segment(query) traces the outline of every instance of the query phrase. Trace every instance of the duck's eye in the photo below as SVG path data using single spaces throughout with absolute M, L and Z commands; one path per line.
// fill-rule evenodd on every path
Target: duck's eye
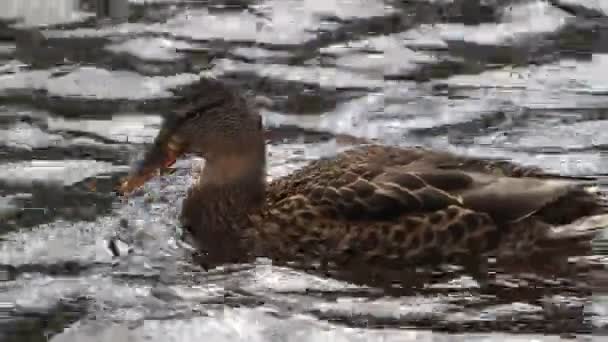
M 185 114 L 185 117 L 184 117 L 186 121 L 195 120 L 199 119 L 201 117 L 202 113 L 202 112 L 198 110 L 194 110 Z
M 195 120 L 201 117 L 205 113 L 212 110 L 216 109 L 222 106 L 226 103 L 226 98 L 218 98 L 214 99 L 212 98 L 210 99 L 205 99 L 201 100 L 197 103 L 191 104 L 186 106 L 178 111 L 181 117 L 185 120 Z

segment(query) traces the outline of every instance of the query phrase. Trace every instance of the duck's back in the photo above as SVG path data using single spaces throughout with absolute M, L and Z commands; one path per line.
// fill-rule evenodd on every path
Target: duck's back
M 258 222 L 260 235 L 266 250 L 276 258 L 314 260 L 342 265 L 376 264 L 388 267 L 464 258 L 485 253 L 526 254 L 543 253 L 570 245 L 572 252 L 582 245 L 588 246 L 592 230 L 555 233 L 552 227 L 571 223 L 581 218 L 606 213 L 606 207 L 597 194 L 591 192 L 579 181 L 543 173 L 540 169 L 520 166 L 506 161 L 476 159 L 418 148 L 408 149 L 374 145 L 355 148 L 328 159 L 318 160 L 286 177 L 275 180 L 268 187 L 266 210 Z

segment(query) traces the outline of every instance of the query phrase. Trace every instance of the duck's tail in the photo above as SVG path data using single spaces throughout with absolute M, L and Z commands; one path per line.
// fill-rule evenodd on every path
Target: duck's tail
M 594 187 L 583 186 L 570 189 L 567 193 L 544 207 L 540 210 L 520 220 L 507 224 L 502 248 L 498 252 L 507 256 L 520 256 L 541 259 L 560 257 L 588 256 L 593 254 L 592 242 L 602 230 L 608 229 L 608 200 Z
M 539 236 L 539 244 L 548 249 L 571 248 L 580 244 L 589 244 L 599 231 L 608 227 L 608 198 L 592 183 L 575 185 L 557 199 L 549 203 L 531 216 L 547 224 L 547 230 Z
M 587 254 L 591 251 L 591 244 L 593 239 L 603 230 L 608 228 L 608 213 L 581 218 L 571 223 L 553 227 L 546 232 L 538 241 L 538 247 L 544 250 L 549 251 L 561 252 L 570 255 L 578 255 L 578 253 Z
M 593 241 L 601 231 L 608 228 L 608 213 L 580 218 L 565 225 L 552 225 L 532 217 L 526 221 L 522 221 L 512 224 L 510 232 L 497 251 L 496 256 L 499 267 L 509 272 L 546 272 L 552 276 L 582 274 L 592 269 L 602 268 L 606 267 L 605 258 L 598 259 L 593 247 Z

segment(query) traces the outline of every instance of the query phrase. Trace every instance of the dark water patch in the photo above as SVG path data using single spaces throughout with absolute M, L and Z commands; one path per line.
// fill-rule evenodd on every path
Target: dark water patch
M 31 185 L 19 185 L 6 180 L 0 180 L 0 188 L 3 195 L 26 193 L 31 195 L 16 199 L 15 204 L 20 210 L 8 217 L 2 218 L 3 228 L 2 233 L 26 227 L 30 227 L 62 219 L 68 222 L 93 221 L 99 216 L 106 215 L 112 211 L 116 203 L 116 197 L 114 190 L 120 179 L 126 175 L 126 172 L 119 174 L 101 175 L 85 179 L 73 185 L 68 186 L 36 181 L 32 181 Z
M 32 274 L 41 275 L 46 275 L 55 277 L 59 276 L 66 277 L 75 277 L 89 275 L 93 273 L 103 272 L 102 271 L 108 268 L 108 265 L 100 263 L 85 263 L 73 260 L 67 260 L 58 262 L 37 264 L 22 264 L 17 266 L 7 265 L 0 265 L 0 268 L 5 267 L 14 267 L 11 271 L 15 278 L 22 276 L 28 276 Z
M 477 25 L 484 23 L 495 22 L 502 11 L 517 2 L 519 0 L 510 0 L 498 2 L 491 1 L 469 0 L 458 0 L 454 1 L 408 1 L 396 2 L 395 6 L 400 9 L 403 13 L 409 13 L 423 19 L 420 23 L 432 22 L 433 23 L 443 23 L 447 22 L 456 23 L 462 23 L 468 25 Z
M 555 39 L 558 43 L 560 49 L 560 53 L 565 56 L 574 56 L 578 58 L 584 58 L 593 53 L 608 53 L 608 20 L 605 18 L 599 19 L 575 20 L 571 22 L 560 32 L 556 35 Z
M 290 64 L 291 52 L 271 47 L 263 47 L 264 44 L 256 44 L 253 46 L 241 46 L 234 48 L 228 48 L 225 52 L 225 56 L 230 59 L 247 63 L 266 64 Z
M 249 89 L 254 91 L 256 95 L 264 95 L 272 100 L 269 110 L 295 114 L 317 114 L 333 110 L 340 103 L 346 102 L 364 94 L 364 89 L 345 91 L 340 91 L 340 89 L 328 89 L 317 84 L 285 80 L 269 77 L 263 77 L 253 72 L 243 71 L 245 72 L 231 72 L 221 75 L 220 79 L 244 89 Z
M 448 5 L 444 5 L 444 12 L 443 16 L 446 22 L 462 23 L 466 25 L 477 25 L 489 22 L 494 22 L 498 19 L 500 12 L 517 1 L 508 1 L 500 2 L 500 7 L 498 2 L 489 2 L 478 0 L 457 0 Z
M 594 252 L 595 254 L 608 256 L 608 239 L 599 239 L 594 245 Z
M 0 90 L 0 104 L 17 105 L 28 105 L 38 109 L 43 109 L 61 116 L 76 118 L 86 113 L 92 115 L 109 117 L 114 114 L 124 112 L 138 112 L 169 111 L 173 106 L 173 99 L 169 98 L 127 99 L 107 99 L 80 97 L 60 96 L 49 94 L 47 90 L 24 89 L 16 89 L 12 90 Z
M 24 123 L 28 125 L 39 125 L 43 123 L 44 119 L 39 116 L 46 116 L 47 112 L 43 112 L 39 115 L 29 115 L 31 114 L 26 112 L 29 110 L 25 107 L 18 107 L 0 106 L 0 128 L 5 129 L 17 123 Z
M 4 42 L 0 39 L 0 65 L 9 65 L 10 61 L 14 58 L 14 55 L 16 50 L 16 46 L 13 42 L 7 41 L 9 42 Z
M 552 5 L 561 9 L 573 15 L 578 17 L 589 18 L 598 18 L 607 17 L 608 14 L 603 11 L 599 8 L 592 8 L 588 5 L 577 3 L 573 1 L 553 0 L 548 0 Z
M 563 124 L 571 124 L 589 121 L 597 121 L 608 120 L 608 107 L 602 107 L 600 106 L 592 108 L 583 108 L 574 106 L 572 107 L 552 107 L 548 109 L 542 108 L 525 108 L 526 112 L 528 112 L 527 118 L 535 118 L 538 120 L 551 120 L 549 119 L 557 120 Z
M 330 132 L 319 130 L 308 129 L 293 125 L 283 124 L 268 127 L 266 131 L 266 140 L 268 144 L 279 146 L 283 144 L 311 144 L 324 143 L 334 141 L 339 145 L 354 145 L 360 143 L 364 143 L 368 142 L 367 140 L 346 134 L 335 134 Z
M 37 69 L 44 69 L 64 64 L 93 64 L 99 67 L 115 70 L 123 70 L 134 71 L 146 76 L 167 76 L 194 71 L 191 61 L 185 56 L 177 56 L 171 60 L 163 59 L 154 60 L 154 56 L 147 58 L 134 55 L 128 52 L 114 51 L 110 48 L 120 43 L 116 38 L 102 36 L 96 37 L 80 37 L 76 36 L 54 37 L 46 37 L 45 32 L 38 29 L 30 29 L 26 30 L 16 30 L 15 35 L 16 50 L 14 56 L 21 61 L 29 64 L 30 68 Z M 123 43 L 133 39 L 149 40 L 147 49 L 154 53 L 155 39 L 163 40 L 162 35 L 146 34 L 132 37 L 128 33 L 121 39 Z
M 276 291 L 276 293 L 287 296 L 299 296 L 304 295 L 321 299 L 325 301 L 333 302 L 346 297 L 350 298 L 377 299 L 385 296 L 385 293 L 378 289 L 372 288 L 357 288 L 340 290 L 336 290 L 308 289 L 308 288 L 301 291 Z
M 52 160 L 73 159 L 110 162 L 125 165 L 129 163 L 132 149 L 125 146 L 112 147 L 108 146 L 85 145 L 71 144 L 70 146 L 62 147 L 51 146 L 40 148 L 26 148 L 10 147 L 4 146 L 0 147 L 0 160 L 3 162 L 12 162 L 28 160 Z M 78 136 L 82 132 L 78 132 Z
M 407 134 L 411 136 L 421 138 L 429 137 L 446 136 L 451 144 L 475 144 L 475 138 L 481 136 L 491 133 L 511 129 L 514 122 L 513 117 L 521 114 L 516 110 L 510 113 L 505 109 L 487 113 L 481 113 L 480 118 L 475 118 L 465 122 L 450 124 L 439 125 L 429 128 L 425 128 L 411 129 Z
M 84 138 L 88 138 L 95 142 L 102 144 L 109 145 L 121 145 L 125 143 L 125 141 L 121 141 L 114 139 L 102 136 L 93 132 L 89 132 L 76 130 L 66 129 L 55 129 L 49 132 L 56 134 L 58 134 L 67 139 Z M 75 150 L 79 150 L 82 148 L 77 146 Z
M 189 73 L 196 70 L 186 57 L 181 57 L 176 61 L 149 61 L 124 53 L 110 59 L 112 63 L 111 67 L 114 69 L 133 70 L 143 75 L 150 76 L 160 76 L 173 75 L 179 73 Z
M 513 65 L 522 66 L 532 64 L 542 64 L 549 63 L 557 59 L 556 52 L 556 47 L 553 40 L 540 39 L 530 40 L 515 46 L 499 46 L 492 44 L 486 45 L 474 42 L 470 42 L 459 40 L 448 40 L 445 41 L 448 45 L 448 52 L 453 55 L 464 58 L 470 63 L 474 61 L 483 64 Z
M 583 61 L 591 59 L 593 53 L 604 53 L 608 51 L 606 44 L 606 26 L 590 20 L 578 20 L 576 19 L 571 21 L 558 32 L 552 34 L 548 37 L 555 42 L 555 49 L 561 58 L 571 58 Z
M 13 20 L 7 19 L 0 19 L 0 41 L 10 41 L 10 42 L 14 41 L 16 30 L 12 25 L 18 21 L 14 19 Z
M 332 140 L 336 136 L 329 132 L 323 132 L 305 129 L 294 125 L 281 125 L 277 127 L 272 127 L 268 129 L 266 134 L 267 140 L 270 144 L 282 144 L 291 142 L 308 143 L 313 143 Z
M 4 312 L 0 308 L 0 340 L 8 342 L 46 342 L 55 335 L 63 332 L 66 327 L 78 321 L 86 315 L 86 299 L 71 301 L 60 301 L 58 304 L 44 312 L 38 312 L 20 313 L 9 309 Z
M 571 147 L 549 146 L 527 147 L 504 147 L 504 149 L 513 152 L 522 152 L 531 154 L 558 155 L 566 155 L 574 153 L 578 154 L 591 153 L 606 153 L 608 150 L 608 145 L 604 144 L 605 145 L 593 145 L 586 147 Z M 597 174 L 601 176 L 603 174 Z
M 125 99 L 107 99 L 109 100 L 63 97 L 50 95 L 45 91 L 31 91 L 25 90 L 18 92 L 11 92 L 3 97 L 0 102 L 10 104 L 23 104 L 30 105 L 36 108 L 47 109 L 55 114 L 67 117 L 78 117 L 84 112 L 101 115 L 105 114 L 109 115 L 121 112 L 132 112 L 161 107 L 169 107 L 168 102 L 161 100 L 148 100 L 139 103 Z
M 94 28 L 99 27 L 99 20 L 95 17 L 94 13 L 90 12 L 84 11 L 84 13 L 88 14 L 75 21 L 62 22 L 45 25 L 32 24 L 28 25 L 14 25 L 18 30 L 29 27 L 31 28 L 36 27 L 40 29 L 57 30 L 71 30 L 81 28 Z
M 326 314 L 315 314 L 319 319 L 323 319 L 333 323 L 337 323 L 352 327 L 372 329 L 402 328 L 419 329 L 429 329 L 436 332 L 459 333 L 479 333 L 502 332 L 516 334 L 546 334 L 566 336 L 571 338 L 582 335 L 588 335 L 595 329 L 589 324 L 584 324 L 585 318 L 576 315 L 580 312 L 574 309 L 572 313 L 566 313 L 564 318 L 553 316 L 544 317 L 531 314 L 510 315 L 501 319 L 492 319 L 473 321 L 453 321 L 438 319 L 437 317 L 404 319 L 383 318 L 372 315 L 361 315 L 345 316 Z
M 14 281 L 17 277 L 19 273 L 18 268 L 12 265 L 0 265 L 0 282 L 3 282 Z
M 420 64 L 420 67 L 408 74 L 400 75 L 386 75 L 384 79 L 391 80 L 405 80 L 419 82 L 425 82 L 438 79 L 444 79 L 457 74 L 478 74 L 488 69 L 486 65 L 477 61 L 465 60 L 450 58 L 445 58 L 436 63 L 430 63 Z

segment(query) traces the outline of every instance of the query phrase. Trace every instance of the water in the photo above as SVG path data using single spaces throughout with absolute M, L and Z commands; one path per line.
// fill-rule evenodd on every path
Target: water
M 263 107 L 264 123 L 271 131 L 269 178 L 280 177 L 317 158 L 337 152 L 356 137 L 374 139 L 387 144 L 423 145 L 472 155 L 502 157 L 570 175 L 606 175 L 608 93 L 604 79 L 608 64 L 606 8 L 598 2 L 546 1 L 355 1 L 338 0 L 200 1 L 130 1 L 129 22 L 94 20 L 93 1 L 7 1 L 0 3 L 0 287 L 0 341 L 184 341 L 204 339 L 215 341 L 541 341 L 571 338 L 602 340 L 608 332 L 608 275 L 604 270 L 593 271 L 591 289 L 584 291 L 569 279 L 537 279 L 530 275 L 500 279 L 503 285 L 493 293 L 481 292 L 477 283 L 466 276 L 432 286 L 421 293 L 396 296 L 275 266 L 266 261 L 203 272 L 188 262 L 187 252 L 177 243 L 179 203 L 191 181 L 190 167 L 199 160 L 180 160 L 177 173 L 153 180 L 141 195 L 122 202 L 112 194 L 112 187 L 155 136 L 176 87 L 194 82 L 201 72 L 238 84 L 246 91 L 266 98 Z M 123 240 L 121 257 L 114 258 L 106 244 L 117 235 Z M 606 258 L 608 242 L 597 240 L 597 258 Z
M 90 14 L 80 11 L 79 4 L 80 0 L 63 0 L 52 2 L 41 0 L 30 0 L 18 1 L 11 0 L 3 2 L 0 18 L 6 20 L 15 20 L 19 22 L 24 26 L 41 25 L 50 25 L 81 21 Z

